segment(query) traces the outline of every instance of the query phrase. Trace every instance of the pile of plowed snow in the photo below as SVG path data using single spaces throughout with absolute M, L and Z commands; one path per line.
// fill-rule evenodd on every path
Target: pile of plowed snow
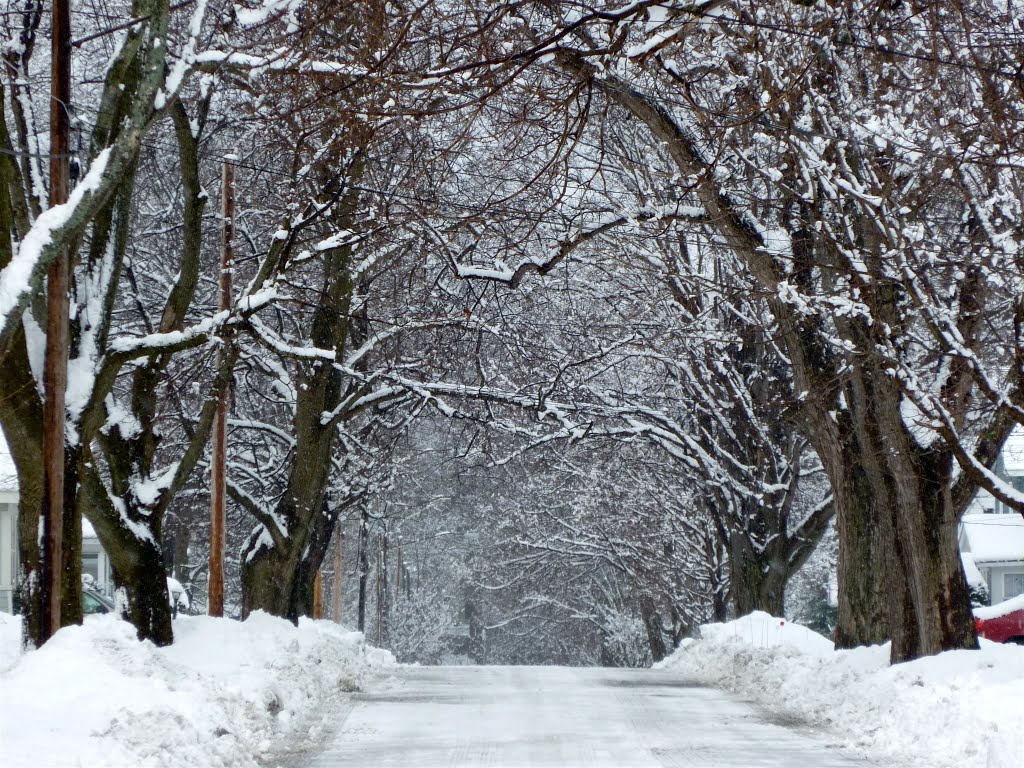
M 660 665 L 692 681 L 726 689 L 769 706 L 773 710 L 826 728 L 843 746 L 860 750 L 882 765 L 950 768 L 971 765 L 983 768 L 1021 768 L 1024 764 L 1024 647 L 982 641 L 981 651 L 954 651 L 890 667 L 888 645 L 835 651 L 831 642 L 805 628 L 759 612 L 733 622 L 702 626 L 700 640 L 689 641 Z
M 367 674 L 394 664 L 391 654 L 367 646 L 361 635 L 325 621 L 301 621 L 299 626 L 258 612 L 244 622 L 204 617 L 181 617 L 175 621 L 175 644 L 165 649 L 137 640 L 132 625 L 111 616 L 88 617 L 84 626 L 64 628 L 39 650 L 18 654 L 18 620 L 0 613 L 0 767 L 13 768 L 44 766 L 203 768 L 255 766 L 259 757 L 306 733 L 323 708 L 342 692 L 355 690 Z

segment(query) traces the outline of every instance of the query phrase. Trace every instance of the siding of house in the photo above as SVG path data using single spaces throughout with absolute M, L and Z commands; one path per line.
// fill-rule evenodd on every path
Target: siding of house
M 0 612 L 13 612 L 13 604 L 14 588 L 17 571 L 16 518 L 16 497 L 6 492 L 0 492 Z
M 965 515 L 961 523 L 959 537 L 960 549 L 980 572 L 988 586 L 990 603 L 994 605 L 1024 593 L 1024 520 L 1019 513 L 1014 512 L 1010 514 L 993 514 L 989 513 Z
M 993 566 L 986 569 L 990 591 L 991 603 L 994 605 L 1024 593 L 1024 565 L 1018 563 L 1002 566 Z

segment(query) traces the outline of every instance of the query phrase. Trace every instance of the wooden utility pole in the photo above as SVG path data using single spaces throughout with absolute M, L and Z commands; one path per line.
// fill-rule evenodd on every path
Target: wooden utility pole
M 67 252 L 61 252 L 49 270 L 47 282 L 47 329 L 44 368 L 44 463 L 45 489 L 43 505 L 44 551 L 38 645 L 47 641 L 61 626 L 64 485 L 65 403 L 67 379 L 69 293 L 69 258 Z M 52 65 L 50 111 L 50 176 L 49 205 L 53 207 L 67 202 L 70 176 L 69 150 L 71 85 L 71 40 L 69 0 L 54 0 L 52 15 Z
M 343 563 L 343 537 L 344 535 L 342 523 L 339 521 L 336 526 L 334 561 L 333 594 L 333 619 L 335 623 L 341 624 L 343 575 L 342 569 Z
M 208 593 L 208 615 L 218 617 L 223 617 L 224 599 L 224 566 L 227 426 L 230 389 L 228 384 L 220 394 L 213 431 L 211 482 L 211 518 Z M 222 255 L 220 269 L 220 286 L 219 311 L 230 311 L 232 291 L 232 244 L 234 233 L 235 202 L 234 197 L 234 166 L 231 158 L 225 158 L 223 168 L 222 212 L 223 226 Z M 218 358 L 218 369 L 227 351 L 222 348 Z M 222 345 L 229 343 L 226 331 L 222 336 Z
M 314 578 L 313 595 L 312 618 L 318 620 L 324 618 L 323 583 L 322 573 L 318 568 Z

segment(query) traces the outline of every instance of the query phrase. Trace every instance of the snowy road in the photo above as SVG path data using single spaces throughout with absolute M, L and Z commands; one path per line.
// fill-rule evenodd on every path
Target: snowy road
M 665 671 L 542 667 L 407 667 L 361 694 L 323 753 L 314 758 L 309 768 L 385 768 L 389 766 L 407 768 L 502 766 L 506 768 L 529 767 L 643 768 L 661 766 L 696 768 L 851 768 L 868 765 L 828 747 L 823 737 L 771 722 L 771 715 L 711 689 L 687 686 Z

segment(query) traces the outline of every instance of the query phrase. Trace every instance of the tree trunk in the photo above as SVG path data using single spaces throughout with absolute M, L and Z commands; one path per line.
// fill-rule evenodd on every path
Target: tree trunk
M 258 535 L 253 536 L 243 551 L 241 574 L 243 619 L 256 609 L 297 623 L 299 616 L 314 616 L 317 576 L 327 552 L 335 522 L 334 516 L 321 504 L 304 527 L 306 535 L 301 537 L 293 535 L 271 544 Z M 293 507 L 279 508 L 278 513 L 285 519 L 298 519 L 300 512 Z
M 655 663 L 662 661 L 666 657 L 667 652 L 661 618 L 654 600 L 650 595 L 645 594 L 640 597 L 639 605 L 641 617 L 645 627 L 652 658 Z
M 168 595 L 165 566 L 161 541 L 162 515 L 155 511 L 146 514 L 132 506 L 130 497 L 120 499 L 120 512 L 114 509 L 104 481 L 90 462 L 79 466 L 79 486 L 78 503 L 84 515 L 92 524 L 112 565 L 115 587 L 124 591 L 127 602 L 125 609 L 126 617 L 135 627 L 139 640 L 149 640 L 160 647 L 173 642 L 172 611 Z M 134 522 L 130 530 L 124 522 L 125 518 Z
M 380 559 L 378 571 L 378 646 L 384 648 L 389 647 L 390 640 L 389 633 L 389 619 L 390 609 L 388 573 L 388 534 L 386 530 L 380 535 Z
M 958 510 L 954 510 L 948 493 L 953 470 L 953 454 L 942 447 L 924 448 L 918 445 L 902 421 L 899 389 L 886 372 L 854 363 L 847 397 L 850 413 L 840 422 L 843 450 L 821 456 L 836 493 L 840 555 L 840 600 L 836 639 L 839 648 L 892 640 L 891 660 L 895 663 L 946 650 L 977 648 L 977 640 L 957 542 Z
M 784 616 L 784 601 L 786 584 L 791 574 L 785 562 L 780 560 L 773 546 L 768 545 L 762 553 L 755 552 L 748 536 L 741 532 L 734 532 L 731 536 L 729 558 L 731 593 L 737 616 L 743 616 L 755 611 L 762 611 L 777 617 Z
M 0 421 L 6 442 L 17 471 L 19 497 L 17 522 L 18 550 L 17 591 L 15 597 L 16 608 L 23 617 L 23 638 L 27 647 L 33 647 L 40 635 L 42 618 L 41 583 L 42 552 L 39 546 L 39 534 L 44 491 L 42 436 L 42 404 L 29 363 L 24 328 L 20 327 L 16 332 L 0 368 Z
M 179 519 L 176 523 L 173 544 L 173 572 L 176 579 L 184 585 L 191 581 L 191 573 L 188 553 L 191 537 L 191 531 L 188 525 Z
M 78 466 L 81 451 L 76 448 L 66 448 L 64 488 L 62 559 L 62 596 L 61 619 L 62 626 L 81 624 L 83 619 L 82 606 L 82 517 L 81 508 L 78 503 Z
M 368 510 L 365 506 L 361 514 L 358 545 L 359 553 L 359 579 L 357 613 L 357 627 L 359 632 L 365 632 L 365 620 L 367 597 L 367 584 L 369 569 L 369 558 L 368 554 L 369 538 L 369 515 Z
M 901 608 L 908 599 L 900 566 L 892 550 L 891 515 L 889 508 L 878 510 L 865 472 L 858 461 L 851 456 L 848 461 L 829 471 L 836 497 L 838 549 L 838 612 L 834 637 L 837 648 L 882 644 L 891 638 L 891 617 L 902 613 Z
M 124 589 L 127 595 L 126 617 L 134 625 L 139 640 L 149 640 L 158 646 L 166 646 L 173 643 L 172 612 L 169 600 L 162 553 L 160 547 L 154 543 L 146 542 L 139 545 L 130 557 L 130 564 L 126 563 L 124 558 L 110 552 L 116 587 Z

